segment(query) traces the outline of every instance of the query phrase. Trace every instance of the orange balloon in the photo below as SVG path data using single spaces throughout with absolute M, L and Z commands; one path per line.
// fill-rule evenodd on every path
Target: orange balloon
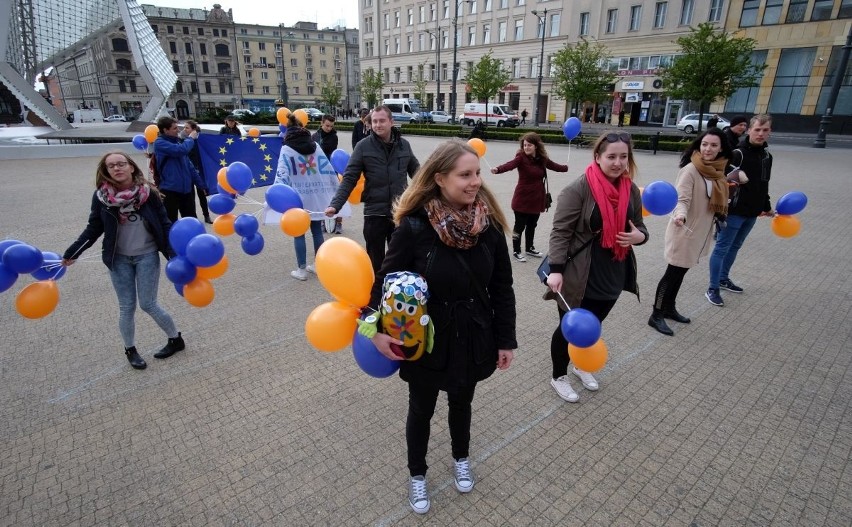
M 361 203 L 362 196 L 363 190 L 363 186 L 356 185 L 350 194 L 347 200 L 349 203 L 355 205 Z
M 227 180 L 227 167 L 223 167 L 218 170 L 217 176 L 217 181 L 219 185 L 224 190 L 229 193 L 233 194 L 237 194 L 238 192 L 230 186 Z
M 568 348 L 568 352 L 570 359 L 578 369 L 590 372 L 595 372 L 601 369 L 605 365 L 608 355 L 608 349 L 603 339 L 599 339 L 596 343 L 589 347 L 583 348 L 575 346 L 569 343 Z
M 213 231 L 222 236 L 229 236 L 235 233 L 234 227 L 235 215 L 230 213 L 228 214 L 219 215 L 213 222 Z
M 260 135 L 260 131 L 257 127 L 253 127 L 248 130 L 248 135 L 251 137 L 259 137 Z
M 484 157 L 487 148 L 483 140 L 478 138 L 472 138 L 468 140 L 468 144 L 475 150 L 480 158 Z
M 296 109 L 293 113 L 298 121 L 303 125 L 301 126 L 306 126 L 309 121 L 309 117 L 306 111 L 302 109 Z
M 297 208 L 291 208 L 283 213 L 280 222 L 281 230 L 286 234 L 295 237 L 304 235 L 310 227 L 311 220 L 310 215 L 306 210 Z
M 59 290 L 54 280 L 47 280 L 33 283 L 28 285 L 18 293 L 15 304 L 17 312 L 24 317 L 30 319 L 37 319 L 42 318 L 50 314 L 56 307 L 59 301 Z
M 159 130 L 156 124 L 151 124 L 146 127 L 144 131 L 144 136 L 146 140 L 150 144 L 154 143 L 157 138 L 159 134 Z
M 184 297 L 188 303 L 196 307 L 204 307 L 208 305 L 213 301 L 215 294 L 213 286 L 208 280 L 197 276 L 194 280 L 185 285 L 183 289 Z
M 282 125 L 286 125 L 288 121 L 288 118 L 291 112 L 287 107 L 282 107 L 277 110 L 276 115 L 277 121 Z
M 221 277 L 227 270 L 229 266 L 229 262 L 227 256 L 223 255 L 219 262 L 210 267 L 197 267 L 197 272 L 196 277 L 209 280 Z
M 645 217 L 650 216 L 651 214 L 643 205 L 642 208 L 642 216 Z
M 789 238 L 797 235 L 801 226 L 800 222 L 796 216 L 790 215 L 776 215 L 772 221 L 771 228 L 776 235 L 783 238 Z
M 359 313 L 357 309 L 338 302 L 327 302 L 317 307 L 309 314 L 305 324 L 305 332 L 308 342 L 317 349 L 328 352 L 337 351 L 349 345 L 353 339 Z
M 359 307 L 365 306 L 369 302 L 371 289 L 375 278 L 371 262 L 364 248 L 353 240 L 345 237 L 336 237 L 324 241 L 316 255 L 315 267 L 321 284 L 339 301 L 348 305 Z

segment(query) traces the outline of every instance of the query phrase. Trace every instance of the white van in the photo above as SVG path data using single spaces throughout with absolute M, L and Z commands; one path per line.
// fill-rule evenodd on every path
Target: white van
M 77 123 L 96 122 L 104 122 L 104 117 L 102 111 L 99 109 L 79 109 L 72 112 L 73 118 L 73 122 Z
M 501 127 L 517 127 L 520 121 L 515 113 L 508 105 L 492 103 L 488 104 L 489 111 L 486 116 L 486 104 L 482 103 L 465 103 L 463 113 L 459 118 L 462 124 L 472 126 L 478 121 L 481 120 L 489 125 L 495 125 Z
M 384 99 L 381 104 L 386 106 L 391 110 L 394 121 L 400 123 L 417 123 L 422 121 L 423 117 L 419 102 L 415 99 L 401 98 L 395 99 Z

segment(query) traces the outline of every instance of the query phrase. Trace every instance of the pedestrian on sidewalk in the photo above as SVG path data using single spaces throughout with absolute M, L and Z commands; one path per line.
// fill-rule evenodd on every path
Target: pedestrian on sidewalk
M 521 113 L 521 123 L 519 124 L 524 124 L 526 123 L 526 119 L 528 115 L 528 113 L 526 109 L 523 109 Z
M 176 255 L 168 242 L 168 234 L 171 224 L 157 188 L 150 187 L 145 176 L 137 164 L 126 153 L 112 152 L 104 155 L 97 165 L 95 182 L 96 190 L 92 196 L 90 213 L 87 226 L 78 238 L 65 252 L 61 264 L 69 267 L 103 234 L 102 259 L 109 270 L 112 284 L 118 298 L 119 310 L 119 328 L 128 361 L 134 369 L 145 369 L 147 365 L 136 349 L 135 334 L 135 314 L 137 299 L 140 308 L 151 316 L 168 338 L 167 344 L 153 356 L 162 359 L 184 349 L 185 344 L 172 318 L 157 302 L 160 267 L 159 251 L 168 259 Z

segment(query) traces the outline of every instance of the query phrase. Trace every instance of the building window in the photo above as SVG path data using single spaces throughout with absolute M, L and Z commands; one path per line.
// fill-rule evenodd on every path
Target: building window
M 469 0 L 469 6 L 470 4 L 469 13 L 472 14 L 476 14 L 477 10 L 477 0 Z
M 476 43 L 476 27 L 471 25 L 468 29 L 468 46 L 474 46 Z
M 209 63 L 205 61 L 203 61 L 202 64 L 202 72 L 205 74 L 209 74 Z
M 520 78 L 521 74 L 521 68 L 520 59 L 514 58 L 511 60 L 512 68 L 512 74 L 513 78 Z
M 413 23 L 414 18 L 413 14 L 413 10 L 414 9 L 410 8 L 407 11 L 407 25 L 411 26 Z
M 516 20 L 515 23 L 515 27 L 514 40 L 517 41 L 523 40 L 523 20 Z
M 119 80 L 118 83 L 119 91 L 123 93 L 127 92 L 126 82 L 123 80 Z
M 230 57 L 229 49 L 228 45 L 224 44 L 215 44 L 215 55 L 218 57 Z
M 560 12 L 555 14 L 551 15 L 550 26 L 550 36 L 552 37 L 559 36 L 560 27 L 561 21 L 561 16 Z
M 398 10 L 394 12 L 394 27 L 399 29 L 400 25 L 400 14 L 399 10 Z
M 223 37 L 227 37 L 228 35 L 228 33 L 226 29 L 222 29 L 221 32 L 221 36 Z M 232 86 L 231 88 L 231 94 L 232 92 Z
M 407 66 L 407 82 L 413 82 L 413 66 Z
M 852 17 L 852 0 L 842 0 L 838 14 L 838 18 L 848 18 Z
M 129 59 L 117 59 L 116 62 L 116 69 L 124 71 L 127 71 L 131 70 L 131 63 Z
M 133 93 L 137 92 L 137 88 L 136 81 L 132 79 L 129 81 L 130 92 L 134 92 Z
M 185 35 L 189 35 L 189 27 L 185 26 L 183 26 L 182 29 L 183 34 Z
M 180 73 L 179 63 L 177 60 L 173 60 L 172 63 L 173 71 L 177 73 Z
M 176 42 L 172 41 L 169 42 L 169 47 L 170 53 L 174 54 L 178 53 L 177 52 Z
M 726 100 L 725 112 L 736 113 L 754 113 L 757 98 L 762 80 L 763 72 L 760 72 L 753 86 L 738 89 L 733 95 Z M 753 64 L 761 64 L 766 62 L 767 52 L 766 50 L 752 52 L 750 60 Z
M 500 0 L 500 3 L 499 8 L 502 9 L 507 9 L 508 7 L 508 0 Z
M 484 6 L 483 11 L 488 12 L 492 10 L 492 0 L 484 0 Z
M 640 29 L 641 21 L 641 5 L 635 5 L 631 6 L 630 15 L 630 20 L 629 31 L 637 31 Z
M 831 14 L 833 8 L 834 0 L 815 0 L 811 16 L 811 21 L 826 20 L 830 18 Z
M 835 46 L 832 50 L 827 66 L 819 99 L 816 109 L 816 114 L 824 114 L 826 109 L 828 98 L 834 82 L 834 77 L 838 72 L 838 63 L 843 50 L 841 46 Z M 836 104 L 833 110 L 833 115 L 852 115 L 852 69 L 845 67 L 846 73 L 841 82 L 840 90 L 837 97 Z M 852 3 L 848 0 L 844 0 L 841 4 L 841 10 L 845 3 L 848 7 Z
M 764 12 L 762 24 L 765 25 L 773 25 L 779 23 L 784 0 L 767 0 Z
M 450 0 L 443 0 L 443 14 L 442 18 L 446 19 L 449 18 L 450 14 Z
M 215 29 L 212 29 L 213 36 L 217 37 L 220 36 L 220 33 L 218 29 L 214 28 Z
M 740 27 L 749 27 L 757 25 L 757 19 L 758 11 L 761 1 L 762 0 L 745 0 L 743 4 L 743 8 L 740 23 Z
M 485 44 L 490 44 L 490 35 L 491 25 L 489 24 L 484 24 L 483 27 L 483 36 L 482 43 Z
M 501 21 L 498 25 L 498 42 L 506 42 L 507 38 L 506 31 L 507 33 L 507 22 Z
M 787 23 L 795 23 L 804 21 L 805 12 L 807 8 L 808 0 L 791 0 L 788 8 L 786 20 Z
M 590 12 L 584 12 L 580 14 L 579 36 L 587 36 L 589 33 L 589 24 Z
M 174 34 L 174 30 L 173 26 L 169 25 L 167 25 L 167 33 L 170 34 Z
M 186 42 L 185 45 L 185 53 L 188 55 L 192 55 L 193 53 L 193 49 L 192 42 Z
M 797 114 L 801 111 L 817 48 L 799 48 L 797 49 L 782 49 L 773 87 L 769 101 L 768 109 L 769 113 Z
M 197 27 L 197 34 L 200 36 L 204 36 L 204 28 L 199 27 L 198 29 Z
M 206 49 L 206 45 L 205 43 L 201 43 L 199 44 L 200 54 L 202 55 L 206 55 L 207 53 Z
M 654 27 L 656 29 L 660 29 L 665 27 L 667 10 L 667 2 L 658 2 L 655 4 Z
M 690 25 L 691 23 L 694 7 L 694 0 L 682 0 L 682 8 L 680 21 L 680 25 Z
M 258 45 L 258 49 L 261 51 L 265 51 L 266 49 L 265 44 L 267 43 L 263 42 L 259 42 Z
M 212 85 L 210 81 L 205 81 L 205 93 L 209 94 L 212 93 Z
M 712 0 L 711 3 L 708 20 L 710 22 L 718 22 L 721 20 L 722 10 L 724 0 Z
M 609 9 L 607 12 L 607 16 L 606 33 L 615 33 L 617 26 L 617 17 L 618 9 Z
M 114 52 L 130 52 L 127 40 L 122 38 L 115 38 L 111 40 L 112 46 Z

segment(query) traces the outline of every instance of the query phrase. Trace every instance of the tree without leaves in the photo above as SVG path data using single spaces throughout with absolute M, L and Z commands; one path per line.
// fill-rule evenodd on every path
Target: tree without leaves
M 329 108 L 329 111 L 333 112 L 339 104 L 342 96 L 342 88 L 338 85 L 335 84 L 328 80 L 322 87 L 321 90 L 320 100 Z
M 715 100 L 729 97 L 739 88 L 754 86 L 767 64 L 752 64 L 751 57 L 756 41 L 750 38 L 733 37 L 724 31 L 717 31 L 712 23 L 702 23 L 697 28 L 690 28 L 691 33 L 676 40 L 682 55 L 675 57 L 674 63 L 663 71 L 661 76 L 666 94 L 672 98 L 696 101 L 699 103 L 699 116 L 698 131 L 701 131 L 705 105 L 709 106 Z
M 472 97 L 476 100 L 485 100 L 487 109 L 489 99 L 498 93 L 511 79 L 511 74 L 509 70 L 503 68 L 501 59 L 492 58 L 492 50 L 488 50 L 490 51 L 480 59 L 467 74 L 467 85 Z M 487 110 L 485 124 L 488 125 Z M 456 115 L 451 117 L 455 119 Z
M 554 68 L 552 92 L 558 97 L 569 102 L 570 108 L 576 108 L 578 104 L 586 102 L 599 103 L 607 99 L 610 95 L 607 89 L 607 85 L 613 84 L 617 76 L 613 73 L 602 69 L 608 62 L 611 57 L 606 47 L 599 43 L 591 44 L 583 39 L 573 47 L 567 43 L 553 56 L 552 63 Z
M 362 79 L 359 88 L 361 94 L 370 109 L 376 107 L 379 101 L 379 95 L 384 85 L 383 76 L 381 72 L 377 72 L 372 68 L 368 68 L 362 72 Z

